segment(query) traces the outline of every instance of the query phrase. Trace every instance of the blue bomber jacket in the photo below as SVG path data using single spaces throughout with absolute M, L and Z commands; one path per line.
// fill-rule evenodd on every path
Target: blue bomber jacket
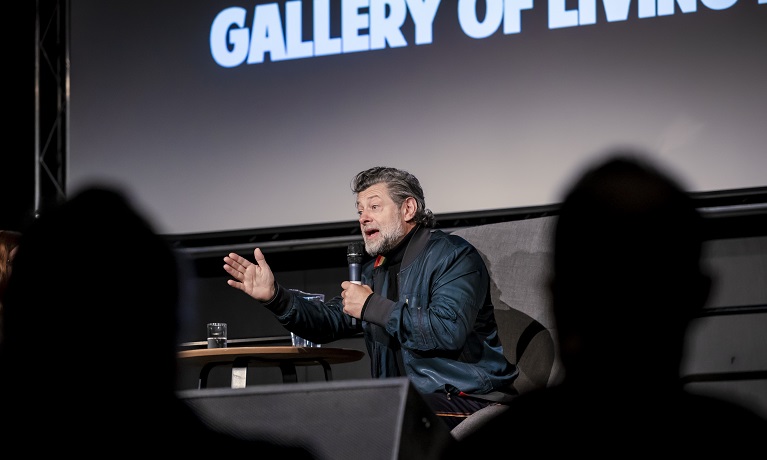
M 509 390 L 518 373 L 517 367 L 505 359 L 499 337 L 489 290 L 489 277 L 486 265 L 477 250 L 463 238 L 438 230 L 422 228 L 416 231 L 404 255 L 398 275 L 399 292 L 396 301 L 389 300 L 384 281 L 384 292 L 374 292 L 367 301 L 361 323 L 343 312 L 340 295 L 324 303 L 305 300 L 279 285 L 274 299 L 265 304 L 284 327 L 302 337 L 317 343 L 327 343 L 363 332 L 371 363 L 371 376 L 377 378 L 401 376 L 401 367 L 416 389 L 423 393 L 446 391 L 480 395 L 496 391 Z M 362 283 L 373 287 L 374 270 L 383 270 L 387 277 L 386 268 L 374 268 L 372 259 L 362 269 Z

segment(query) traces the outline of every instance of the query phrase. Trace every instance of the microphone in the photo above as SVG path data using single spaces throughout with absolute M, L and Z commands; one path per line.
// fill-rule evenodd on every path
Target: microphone
M 361 269 L 364 247 L 364 242 L 353 242 L 348 245 L 347 250 L 347 261 L 349 265 L 349 281 L 355 284 L 361 284 Z M 352 325 L 357 326 L 357 319 L 352 316 Z
M 349 279 L 352 283 L 361 284 L 361 269 L 364 247 L 364 243 L 360 242 L 353 242 L 348 245 L 347 250 L 347 261 L 349 265 Z

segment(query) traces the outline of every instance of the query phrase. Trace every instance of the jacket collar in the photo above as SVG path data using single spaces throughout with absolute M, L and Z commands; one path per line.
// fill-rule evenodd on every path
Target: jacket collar
M 412 237 L 405 251 L 400 270 L 410 265 L 423 250 L 428 242 L 432 229 L 419 226 Z

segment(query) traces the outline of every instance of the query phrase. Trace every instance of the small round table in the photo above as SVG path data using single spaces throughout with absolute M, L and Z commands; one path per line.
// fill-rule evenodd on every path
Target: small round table
M 363 358 L 366 353 L 355 349 L 324 347 L 263 346 L 237 346 L 237 347 L 197 349 L 178 351 L 178 359 L 184 364 L 201 366 L 198 388 L 206 388 L 209 374 L 213 367 L 232 364 L 232 373 L 231 388 L 245 388 L 248 366 L 263 367 L 280 367 L 284 383 L 297 382 L 296 366 L 319 365 L 323 367 L 326 382 L 332 380 L 331 364 L 345 363 L 357 361 Z

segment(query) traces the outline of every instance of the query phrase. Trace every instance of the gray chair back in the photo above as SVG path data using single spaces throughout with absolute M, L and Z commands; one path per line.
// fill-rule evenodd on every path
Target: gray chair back
M 514 384 L 519 394 L 556 384 L 563 375 L 549 290 L 551 240 L 556 216 L 545 216 L 520 220 L 463 228 L 451 232 L 466 239 L 478 249 L 488 268 L 491 281 L 490 290 L 500 337 L 506 358 L 519 367 L 520 373 Z M 507 406 L 490 405 L 474 413 L 451 430 L 452 436 L 459 441 L 506 410 Z
M 491 296 L 495 309 L 495 315 L 506 357 L 520 368 L 520 375 L 514 385 L 520 394 L 556 383 L 562 377 L 562 368 L 559 358 L 557 339 L 549 291 L 547 285 L 550 275 L 550 260 L 551 242 L 556 216 L 545 216 L 458 229 L 451 233 L 462 237 L 474 245 L 481 254 L 488 268 L 491 280 Z

